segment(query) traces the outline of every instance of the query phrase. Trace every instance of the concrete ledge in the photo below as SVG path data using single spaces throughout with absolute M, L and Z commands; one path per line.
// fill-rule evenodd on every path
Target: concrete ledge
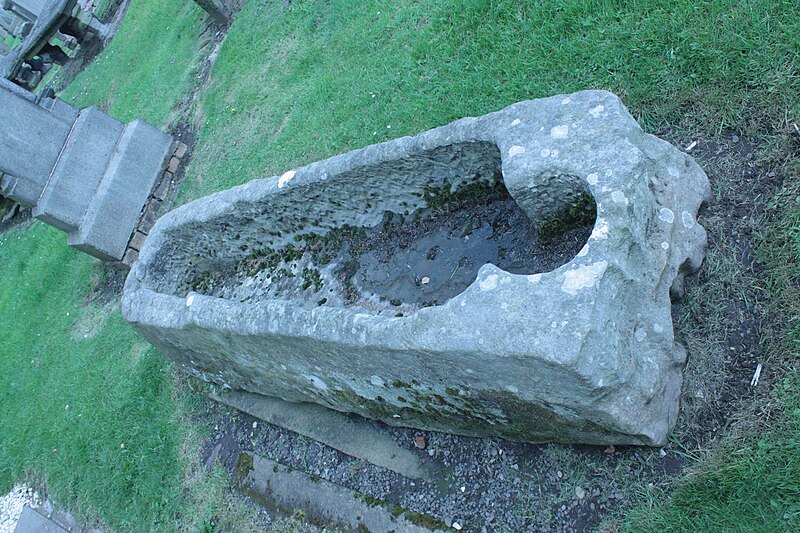
M 105 173 L 125 126 L 119 121 L 94 107 L 90 107 L 81 111 L 67 139 L 66 143 L 37 204 L 32 211 L 34 217 L 63 231 L 70 232 L 78 229 Z
M 58 525 L 30 507 L 26 505 L 23 510 L 16 527 L 13 533 L 67 533 L 67 530 Z
M 121 260 L 138 221 L 142 209 L 164 167 L 167 158 L 172 151 L 173 137 L 138 119 L 126 126 L 97 191 L 78 230 L 69 234 L 68 245 L 105 260 Z
M 456 531 L 428 516 L 418 514 L 377 499 L 362 495 L 332 482 L 311 477 L 304 473 L 251 453 L 242 452 L 237 466 L 238 484 L 243 491 L 270 507 L 277 508 L 288 514 L 300 509 L 307 513 L 314 522 L 324 525 L 332 525 L 355 531 L 422 533 L 433 531 Z M 427 527 L 418 524 L 425 523 Z

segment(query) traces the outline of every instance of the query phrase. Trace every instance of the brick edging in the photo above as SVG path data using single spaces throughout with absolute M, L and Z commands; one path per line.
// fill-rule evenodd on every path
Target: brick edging
M 121 263 L 129 268 L 137 259 L 148 234 L 157 220 L 161 208 L 173 183 L 176 174 L 188 149 L 185 143 L 177 142 L 171 156 L 168 161 L 162 174 L 157 180 L 142 210 L 139 221 L 128 243 Z

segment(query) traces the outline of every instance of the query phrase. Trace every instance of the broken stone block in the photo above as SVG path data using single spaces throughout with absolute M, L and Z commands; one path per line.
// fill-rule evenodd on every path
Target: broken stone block
M 685 350 L 673 337 L 669 288 L 703 260 L 706 236 L 695 215 L 710 193 L 707 177 L 691 157 L 658 138 L 644 133 L 616 96 L 605 91 L 586 91 L 516 104 L 482 117 L 466 118 L 420 134 L 374 145 L 202 198 L 169 213 L 157 221 L 127 279 L 122 304 L 123 316 L 163 353 L 205 380 L 290 401 L 311 402 L 404 426 L 530 442 L 664 445 L 677 417 Z M 566 232 L 574 246 L 559 262 L 540 262 L 526 242 Z M 587 234 L 570 233 L 574 220 L 583 220 L 589 211 L 594 222 Z M 460 218 L 449 202 L 473 206 L 469 216 Z M 408 228 L 416 232 L 411 240 L 390 240 Z M 522 242 L 522 247 L 505 247 L 508 234 Z M 435 228 L 442 219 L 454 221 L 445 231 Z M 507 191 L 510 199 L 494 201 L 498 190 Z M 384 249 L 374 234 L 394 244 Z
M 143 233 L 136 231 L 128 244 L 129 248 L 131 248 L 137 251 L 141 250 L 145 241 L 147 236 Z

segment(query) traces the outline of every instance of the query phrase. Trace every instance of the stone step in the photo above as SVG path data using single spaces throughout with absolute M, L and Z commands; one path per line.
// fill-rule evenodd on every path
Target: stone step
M 61 527 L 57 524 L 27 505 L 25 505 L 13 533 L 67 533 L 67 530 Z
M 279 399 L 242 391 L 227 391 L 221 394 L 212 394 L 210 398 L 264 421 L 313 439 L 350 456 L 367 461 L 372 464 L 392 471 L 411 479 L 432 480 L 434 471 L 415 453 L 398 445 L 390 436 L 377 430 L 372 422 L 356 415 L 349 415 L 314 404 L 287 402 Z
M 70 232 L 78 229 L 104 175 L 125 127 L 123 123 L 94 107 L 90 107 L 81 111 L 67 139 L 61 154 L 37 203 L 32 212 L 34 217 L 65 232 Z
M 426 533 L 432 531 L 455 531 L 442 522 L 429 516 L 416 513 L 384 501 L 362 495 L 340 485 L 314 477 L 271 460 L 248 452 L 241 452 L 237 466 L 235 482 L 242 491 L 269 508 L 276 508 L 290 515 L 299 508 L 304 511 L 312 521 L 324 525 L 331 525 L 345 530 L 406 533 Z

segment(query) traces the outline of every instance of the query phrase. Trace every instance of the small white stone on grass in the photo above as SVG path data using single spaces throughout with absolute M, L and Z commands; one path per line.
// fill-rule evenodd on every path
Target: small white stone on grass
M 31 507 L 37 507 L 41 505 L 41 500 L 38 494 L 31 488 L 24 485 L 17 485 L 12 488 L 10 492 L 0 497 L 0 533 L 10 533 L 14 532 L 25 504 Z

